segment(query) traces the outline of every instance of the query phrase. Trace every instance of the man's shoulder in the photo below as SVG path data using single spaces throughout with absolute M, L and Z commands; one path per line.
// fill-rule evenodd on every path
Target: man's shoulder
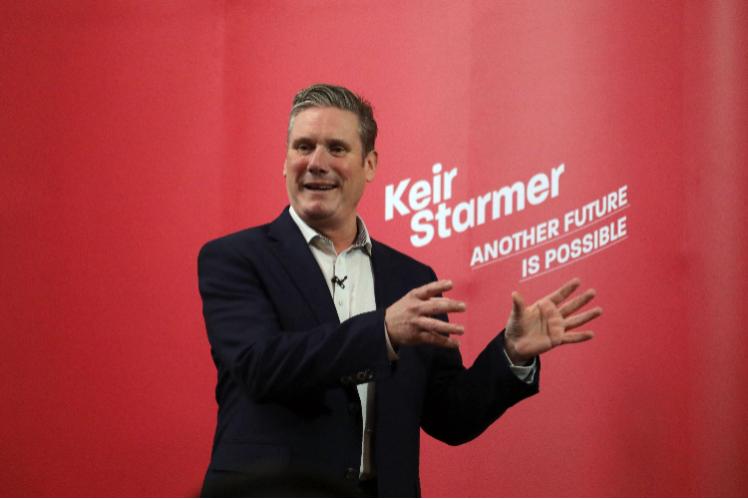
M 224 235 L 210 240 L 202 246 L 201 253 L 208 251 L 226 251 L 251 248 L 268 240 L 267 234 L 269 229 L 270 223 L 247 228 Z
M 236 231 L 213 239 L 204 244 L 200 252 L 201 254 L 212 251 L 226 252 L 227 251 L 250 252 L 254 250 L 259 250 L 267 246 L 272 237 L 273 231 L 282 235 L 283 231 L 288 230 L 287 226 L 290 219 L 285 210 L 279 217 L 270 222 Z

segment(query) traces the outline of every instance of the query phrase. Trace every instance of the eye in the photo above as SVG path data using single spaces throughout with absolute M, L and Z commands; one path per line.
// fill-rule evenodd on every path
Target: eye
M 333 156 L 343 156 L 348 152 L 348 148 L 345 144 L 338 141 L 333 141 L 328 145 L 328 149 Z
M 308 142 L 300 142 L 296 144 L 295 143 L 295 148 L 299 153 L 306 154 L 310 153 L 313 149 L 313 145 Z

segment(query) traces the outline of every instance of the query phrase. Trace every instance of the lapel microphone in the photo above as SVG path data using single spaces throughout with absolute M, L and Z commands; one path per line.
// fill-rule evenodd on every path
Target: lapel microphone
M 341 289 L 345 289 L 345 285 L 344 283 L 348 276 L 347 275 L 345 276 L 341 279 L 334 275 L 331 279 L 333 286 L 333 288 L 336 283 Z

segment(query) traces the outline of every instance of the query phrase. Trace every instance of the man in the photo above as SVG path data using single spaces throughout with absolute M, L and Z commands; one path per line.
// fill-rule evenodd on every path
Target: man
M 571 315 L 595 297 L 592 289 L 563 304 L 579 284 L 576 279 L 528 308 L 516 292 L 507 328 L 489 343 L 470 369 L 463 368 L 456 338 L 465 332 L 461 325 L 448 323 L 446 314 L 466 311 L 465 303 L 441 296 L 453 286 L 449 280 L 437 281 L 432 269 L 370 238 L 356 210 L 367 183 L 374 179 L 377 167 L 376 126 L 370 104 L 343 87 L 316 84 L 296 94 L 290 116 L 284 172 L 290 205 L 270 224 L 232 234 L 206 244 L 199 256 L 199 281 L 212 355 L 218 371 L 217 397 L 219 412 L 212 456 L 203 491 L 206 495 L 226 493 L 227 480 L 273 473 L 308 473 L 347 481 L 366 494 L 386 496 L 419 496 L 419 429 L 454 446 L 473 439 L 513 404 L 537 392 L 540 365 L 536 356 L 561 344 L 589 340 L 593 333 L 568 331 L 601 315 L 599 308 Z

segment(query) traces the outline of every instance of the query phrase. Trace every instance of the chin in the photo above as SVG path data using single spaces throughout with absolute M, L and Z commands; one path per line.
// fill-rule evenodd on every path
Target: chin
M 301 216 L 308 219 L 318 221 L 323 220 L 329 218 L 334 214 L 333 210 L 327 209 L 323 207 L 317 206 L 310 206 L 300 206 L 299 208 L 295 208 L 297 212 Z
M 314 210 L 305 212 L 306 217 L 311 220 L 318 221 L 322 221 L 330 218 L 332 214 L 328 212 L 325 212 L 317 210 Z

